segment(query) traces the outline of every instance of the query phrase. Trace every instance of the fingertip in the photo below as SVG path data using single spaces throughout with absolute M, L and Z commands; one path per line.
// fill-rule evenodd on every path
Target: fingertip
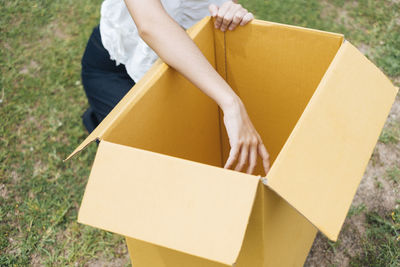
M 254 19 L 254 15 L 250 12 L 249 11 L 246 15 L 246 19 L 248 23 L 249 22 L 253 20 Z
M 232 163 L 229 162 L 229 159 L 228 159 L 224 166 L 225 169 L 229 169 L 231 167 Z
M 254 166 L 249 166 L 249 167 L 246 172 L 248 174 L 252 174 L 254 170 Z
M 239 172 L 243 169 L 243 165 L 241 164 L 237 164 L 235 168 L 235 171 L 239 171 Z
M 242 26 L 244 26 L 248 24 L 249 22 L 249 20 L 245 19 L 247 20 L 243 20 L 241 23 Z
M 264 166 L 265 177 L 269 171 L 269 168 L 268 167 L 264 165 L 263 168 Z
M 209 11 L 211 16 L 214 18 L 216 17 L 218 11 L 218 7 L 214 4 L 210 4 L 209 7 Z
M 270 169 L 270 167 L 268 163 L 265 167 L 264 165 L 265 176 L 266 175 L 269 173 Z
M 242 26 L 243 26 L 247 24 L 253 20 L 254 19 L 254 15 L 250 12 L 246 14 L 243 18 L 240 24 Z

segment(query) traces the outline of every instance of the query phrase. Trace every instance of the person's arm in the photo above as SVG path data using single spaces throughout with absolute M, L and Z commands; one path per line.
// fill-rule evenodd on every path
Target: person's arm
M 259 136 L 249 118 L 242 102 L 225 81 L 216 71 L 183 29 L 167 14 L 159 0 L 125 0 L 126 4 L 142 38 L 159 56 L 164 62 L 175 69 L 216 102 L 224 113 L 224 121 L 230 141 L 231 149 L 229 157 L 224 168 L 231 168 L 237 159 L 238 162 L 234 170 L 242 170 L 245 164 L 249 161 L 248 173 L 252 173 L 255 166 L 258 152 L 263 161 L 266 174 L 269 168 L 268 154 Z M 225 12 L 231 10 L 233 3 L 228 3 Z M 219 9 L 219 13 L 225 4 Z M 233 7 L 237 10 L 237 5 Z

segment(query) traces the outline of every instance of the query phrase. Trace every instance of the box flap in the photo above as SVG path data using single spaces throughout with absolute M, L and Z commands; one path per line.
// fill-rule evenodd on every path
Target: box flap
M 234 264 L 239 254 L 254 201 L 259 178 L 255 176 L 224 169 L 108 142 L 103 140 L 99 146 L 79 212 L 78 221 L 85 224 L 162 246 L 229 265 Z
M 68 160 L 82 150 L 88 145 L 92 142 L 96 140 L 102 140 L 105 135 L 113 128 L 113 126 L 118 120 L 128 110 L 128 107 L 134 105 L 145 93 L 157 79 L 155 76 L 161 76 L 165 70 L 166 71 L 168 67 L 159 59 L 152 67 L 142 78 L 124 97 L 104 119 L 97 127 L 65 160 Z
M 360 181 L 396 95 L 397 89 L 391 83 L 388 78 L 353 46 L 346 40 L 342 45 L 328 70 L 277 158 L 268 175 L 268 185 L 308 219 L 312 223 L 331 240 L 336 240 Z
M 124 97 L 98 126 L 66 159 L 66 161 L 82 150 L 88 145 L 92 142 L 96 140 L 102 140 L 105 135 L 112 130 L 114 124 L 128 111 L 130 106 L 134 105 L 151 87 L 157 80 L 169 67 L 160 59 L 158 59 L 151 68 L 136 84 Z M 196 38 L 207 23 L 209 23 L 211 18 L 206 16 L 205 18 L 187 30 L 189 36 L 196 41 Z
M 254 126 L 257 130 L 268 151 L 272 166 L 275 160 L 300 117 L 343 42 L 343 35 L 330 33 L 293 26 L 255 20 L 248 25 L 225 33 L 225 35 L 215 33 L 216 50 L 218 46 L 226 49 L 219 60 L 217 57 L 217 67 L 224 76 L 229 84 L 239 96 L 243 102 Z M 223 159 L 227 160 L 230 150 L 229 139 L 225 131 L 222 133 Z M 264 173 L 260 160 L 254 171 L 259 174 Z M 221 129 L 224 129 L 223 119 L 221 121 Z

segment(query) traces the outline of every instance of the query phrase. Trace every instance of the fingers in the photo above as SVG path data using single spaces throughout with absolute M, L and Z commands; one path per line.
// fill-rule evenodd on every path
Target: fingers
M 219 9 L 216 5 L 212 4 L 209 7 L 210 12 L 211 16 L 215 17 L 215 28 L 219 29 L 224 32 L 228 29 L 233 30 L 240 24 L 241 26 L 245 25 L 255 17 L 239 4 L 234 3 L 231 1 L 226 1 Z
M 224 32 L 225 31 L 226 31 L 231 24 L 235 15 L 241 11 L 245 10 L 240 6 L 242 5 L 231 5 L 231 6 L 223 17 L 222 25 L 221 26 L 220 30 Z M 240 19 L 241 21 L 241 18 Z
M 252 174 L 256 165 L 257 161 L 257 146 L 251 146 L 250 148 L 249 161 L 249 165 L 247 170 L 246 173 L 251 174 Z
M 253 137 L 252 141 L 241 143 L 238 145 L 232 147 L 230 154 L 224 168 L 232 169 L 234 162 L 238 161 L 234 170 L 237 171 L 242 171 L 243 167 L 248 163 L 248 167 L 246 173 L 252 174 L 257 163 L 257 154 L 260 154 L 263 160 L 266 159 L 264 167 L 269 168 L 268 154 L 265 148 L 260 141 Z M 263 152 L 259 152 L 259 148 L 260 144 L 264 148 Z
M 229 156 L 225 165 L 224 168 L 230 169 L 235 161 L 237 160 L 239 154 L 240 146 L 238 143 L 237 145 L 235 145 L 231 148 Z
M 216 17 L 215 24 L 215 28 L 220 29 L 222 25 L 224 18 L 228 10 L 230 9 L 231 5 L 230 6 L 229 2 L 225 2 L 219 9 Z
M 240 23 L 241 26 L 244 26 L 245 25 L 254 19 L 254 17 L 252 13 L 249 12 L 245 14 L 242 19 Z
M 263 143 L 259 143 L 258 146 L 258 152 L 262 160 L 265 173 L 266 176 L 269 170 L 270 165 L 269 160 L 269 155 Z
M 246 15 L 247 11 L 243 9 L 241 10 L 240 10 L 233 15 L 232 22 L 230 24 L 228 29 L 231 31 L 235 29 L 241 22 L 244 16 Z
M 238 162 L 235 168 L 236 171 L 241 171 L 247 162 L 248 156 L 248 145 L 244 145 L 241 147 L 240 156 Z
M 212 17 L 216 17 L 216 16 L 218 12 L 218 6 L 214 4 L 210 4 L 209 6 L 209 10 L 210 14 Z

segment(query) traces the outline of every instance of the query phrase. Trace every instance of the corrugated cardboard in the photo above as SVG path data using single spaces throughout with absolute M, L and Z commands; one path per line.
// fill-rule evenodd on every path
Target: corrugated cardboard
M 94 140 L 101 140 L 79 213 L 78 222 L 125 235 L 133 264 L 138 267 L 178 266 L 205 266 L 209 267 L 236 266 L 246 267 L 277 266 L 302 266 L 318 229 L 332 240 L 336 240 L 356 190 L 398 90 L 381 72 L 341 35 L 297 27 L 255 20 L 248 25 L 226 33 L 215 30 L 211 18 L 205 18 L 188 32 L 210 62 L 242 99 L 252 121 L 263 140 L 270 154 L 272 166 L 267 176 L 267 185 L 261 183 L 259 177 L 221 168 L 229 154 L 229 145 L 222 119 L 223 115 L 217 105 L 178 73 L 160 61 L 144 76 L 88 138 L 72 153 L 70 157 Z M 262 165 L 258 164 L 256 174 L 262 174 Z

